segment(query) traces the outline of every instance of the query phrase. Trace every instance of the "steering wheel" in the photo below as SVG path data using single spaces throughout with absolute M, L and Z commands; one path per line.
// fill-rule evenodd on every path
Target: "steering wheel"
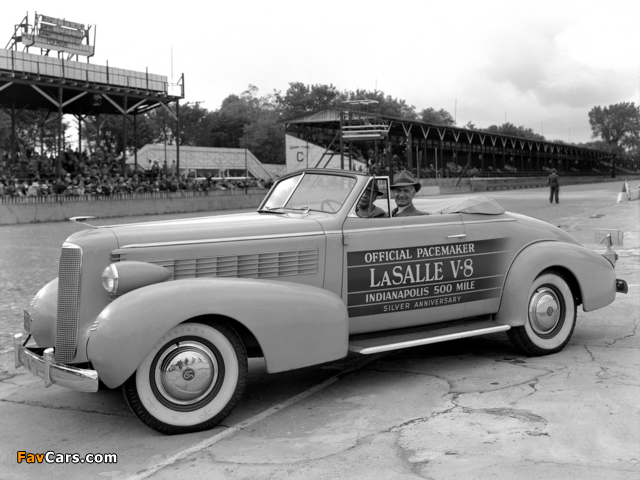
M 326 211 L 325 206 L 326 203 L 326 209 L 331 208 L 330 213 L 335 213 L 342 207 L 342 203 L 336 200 L 327 198 L 327 199 L 322 200 L 320 206 L 320 210 L 325 211 Z M 331 205 L 333 204 L 338 208 L 333 208 L 335 207 Z

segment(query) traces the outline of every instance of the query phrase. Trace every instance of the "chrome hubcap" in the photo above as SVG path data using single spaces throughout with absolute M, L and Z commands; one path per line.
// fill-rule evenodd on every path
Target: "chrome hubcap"
M 561 318 L 561 309 L 559 299 L 555 291 L 548 287 L 543 287 L 536 290 L 532 296 L 529 306 L 529 313 L 530 325 L 535 332 L 540 335 L 547 335 L 555 329 Z
M 217 380 L 219 368 L 215 355 L 208 347 L 198 342 L 188 341 L 175 345 L 165 351 L 158 361 L 155 376 L 156 382 L 159 392 L 168 400 L 179 405 L 187 405 L 197 402 L 211 391 Z

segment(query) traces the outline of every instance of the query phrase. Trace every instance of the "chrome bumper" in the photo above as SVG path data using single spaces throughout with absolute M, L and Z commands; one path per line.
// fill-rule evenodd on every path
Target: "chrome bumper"
M 44 379 L 46 388 L 54 384 L 73 390 L 85 392 L 97 392 L 98 388 L 98 375 L 95 370 L 81 369 L 57 363 L 53 358 L 53 348 L 48 348 L 44 351 L 42 356 L 35 353 L 28 348 L 22 345 L 22 334 L 14 334 L 15 368 L 22 366 L 34 375 Z

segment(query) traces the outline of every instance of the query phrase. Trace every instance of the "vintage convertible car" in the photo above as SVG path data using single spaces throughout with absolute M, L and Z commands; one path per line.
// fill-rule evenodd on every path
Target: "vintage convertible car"
M 62 246 L 58 278 L 41 288 L 24 314 L 24 327 L 30 337 L 14 336 L 16 362 L 44 379 L 45 386 L 54 384 L 82 391 L 97 391 L 99 382 L 110 388 L 122 387 L 128 404 L 139 418 L 156 431 L 172 434 L 210 429 L 233 410 L 245 388 L 248 357 L 264 357 L 268 372 L 279 372 L 337 360 L 352 352 L 367 354 L 503 331 L 524 355 L 545 355 L 560 351 L 568 343 L 576 323 L 577 305 L 587 312 L 608 305 L 628 286 L 615 278 L 615 251 L 605 256 L 586 249 L 562 229 L 522 215 L 506 212 L 491 199 L 480 197 L 430 200 L 427 216 L 393 217 L 389 179 L 345 171 L 319 169 L 298 171 L 279 179 L 254 213 L 88 228 L 69 237 Z M 386 213 L 378 218 L 360 217 L 355 209 L 364 194 Z

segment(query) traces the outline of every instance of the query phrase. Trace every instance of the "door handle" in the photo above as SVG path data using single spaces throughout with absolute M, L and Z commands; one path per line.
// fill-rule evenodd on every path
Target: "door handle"
M 447 236 L 447 238 L 465 238 L 466 236 L 466 234 L 462 233 L 460 234 L 459 234 Z

